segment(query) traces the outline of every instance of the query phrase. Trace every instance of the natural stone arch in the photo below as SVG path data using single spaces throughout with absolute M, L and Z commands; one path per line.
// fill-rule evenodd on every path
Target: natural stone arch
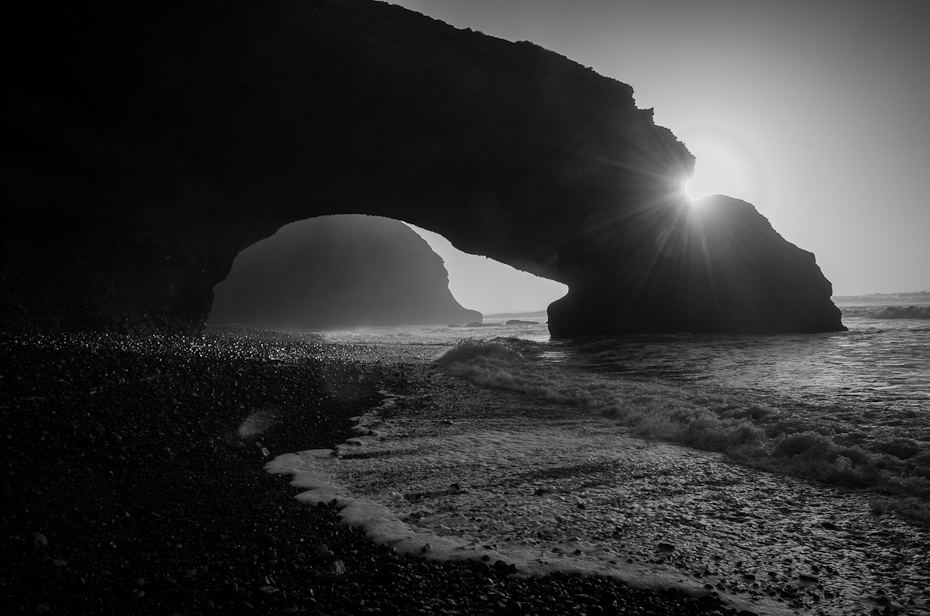
M 783 241 L 749 205 L 724 200 L 706 208 L 699 224 L 681 196 L 681 184 L 693 170 L 693 158 L 671 132 L 653 123 L 651 110 L 636 109 L 631 88 L 530 43 L 511 43 L 455 27 L 379 2 L 242 1 L 221 4 L 193 2 L 177 6 L 100 6 L 14 3 L 0 21 L 24 42 L 18 56 L 29 60 L 9 68 L 8 129 L 1 147 L 8 168 L 2 179 L 11 217 L 3 232 L 3 320 L 8 326 L 43 321 L 86 327 L 131 320 L 196 327 L 207 316 L 212 286 L 225 277 L 237 252 L 289 222 L 326 214 L 370 214 L 404 220 L 446 236 L 456 247 L 568 285 L 570 294 L 550 307 L 550 330 L 557 336 L 642 331 L 813 331 L 842 328 L 830 291 L 812 256 Z M 702 241 L 705 230 L 719 242 Z

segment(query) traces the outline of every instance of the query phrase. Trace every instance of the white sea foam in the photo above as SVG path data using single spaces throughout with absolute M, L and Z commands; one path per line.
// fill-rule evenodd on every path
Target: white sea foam
M 404 412 L 404 400 L 390 399 L 400 403 L 395 420 L 383 421 L 376 412 L 360 417 L 359 435 L 333 451 L 318 450 L 280 456 L 267 465 L 268 472 L 292 474 L 294 485 L 306 489 L 298 498 L 309 503 L 335 503 L 345 523 L 361 526 L 376 540 L 404 552 L 436 558 L 489 558 L 517 564 L 523 571 L 540 573 L 554 569 L 604 573 L 641 585 L 678 587 L 706 593 L 706 583 L 739 606 L 761 613 L 789 613 L 788 607 L 817 607 L 828 613 L 869 610 L 874 588 L 884 588 L 896 606 L 913 598 L 915 609 L 928 610 L 921 593 L 930 561 L 926 553 L 927 533 L 902 521 L 873 515 L 868 494 L 848 492 L 730 464 L 721 455 L 633 437 L 617 422 L 564 407 L 565 413 L 529 423 L 516 416 L 491 419 L 465 414 L 453 422 L 440 422 Z M 768 592 L 790 598 L 779 604 Z
M 519 341 L 497 339 L 489 341 L 463 341 L 437 360 L 451 373 L 483 386 L 514 390 L 548 401 L 573 405 L 611 418 L 640 436 L 684 444 L 704 450 L 725 452 L 734 458 L 764 468 L 846 484 L 878 487 L 905 497 L 930 497 L 930 454 L 919 443 L 905 439 L 872 443 L 873 449 L 837 442 L 830 431 L 816 432 L 817 417 L 807 417 L 808 424 L 782 421 L 785 409 L 756 406 L 752 396 L 739 391 L 709 387 L 696 383 L 620 378 L 572 369 L 565 363 L 547 363 L 522 353 Z M 930 517 L 930 507 L 924 507 L 923 517 Z M 909 456 L 902 452 L 909 446 L 914 447 Z
M 337 500 L 346 519 L 363 526 L 376 538 L 416 554 L 455 558 L 485 555 L 520 564 L 525 570 L 572 569 L 604 572 L 642 583 L 674 584 L 694 589 L 706 584 L 760 613 L 779 609 L 765 598 L 770 593 L 813 609 L 814 594 L 823 613 L 864 612 L 888 605 L 908 613 L 930 613 L 923 588 L 930 587 L 927 529 L 887 513 L 892 510 L 926 518 L 930 461 L 926 382 L 930 367 L 926 351 L 930 331 L 922 321 L 852 319 L 845 335 L 752 337 L 635 337 L 550 343 L 517 330 L 456 331 L 438 328 L 418 339 L 416 331 L 395 334 L 341 333 L 355 357 L 397 362 L 406 369 L 438 357 L 444 371 L 482 386 L 481 391 L 509 390 L 561 411 L 559 417 L 522 419 L 524 411 L 516 408 L 494 421 L 467 416 L 448 423 L 418 416 L 402 398 L 388 398 L 400 407 L 390 423 L 369 415 L 360 419 L 358 436 L 333 452 L 310 452 L 273 461 L 268 470 L 295 474 L 310 490 L 299 498 L 312 502 Z M 841 484 L 878 487 L 899 494 L 897 499 L 805 481 L 797 476 L 822 478 Z M 878 588 L 887 589 L 883 597 L 868 594 Z M 760 467 L 794 475 L 762 473 Z M 486 402 L 462 401 L 455 408 Z

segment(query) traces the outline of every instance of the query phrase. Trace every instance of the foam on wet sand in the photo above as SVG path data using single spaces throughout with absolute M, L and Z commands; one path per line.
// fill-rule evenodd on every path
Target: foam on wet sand
M 512 563 L 525 573 L 540 573 L 557 569 L 608 574 L 640 586 L 676 586 L 696 593 L 717 592 L 739 607 L 762 613 L 787 613 L 797 610 L 835 614 L 890 608 L 927 614 L 930 563 L 925 548 L 930 543 L 927 531 L 893 517 L 873 514 L 868 493 L 835 488 L 731 464 L 721 455 L 635 438 L 615 422 L 566 406 L 547 404 L 508 393 L 465 386 L 430 365 L 410 367 L 425 385 L 420 396 L 396 398 L 387 393 L 384 405 L 359 418 L 358 435 L 336 449 L 281 455 L 266 466 L 269 472 L 293 474 L 293 484 L 306 490 L 298 498 L 311 504 L 336 502 L 345 523 L 364 527 L 373 539 L 411 554 L 437 558 L 481 558 Z

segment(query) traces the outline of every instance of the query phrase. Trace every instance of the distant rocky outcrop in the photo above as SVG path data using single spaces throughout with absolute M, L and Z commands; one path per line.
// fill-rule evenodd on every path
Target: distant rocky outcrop
M 463 308 L 453 297 L 448 287 L 448 276 L 442 260 L 419 235 L 402 223 L 385 218 L 352 215 L 322 217 L 286 225 L 271 237 L 254 244 L 239 254 L 228 277 L 216 287 L 210 322 L 214 324 L 237 324 L 276 329 L 321 329 L 428 324 L 465 323 L 482 320 L 481 313 Z
M 651 109 L 637 109 L 631 88 L 529 42 L 513 43 L 454 27 L 390 4 L 366 0 L 193 0 L 181 3 L 85 3 L 50 0 L 46 2 L 6 2 L 0 8 L 0 37 L 18 43 L 3 65 L 0 195 L 4 204 L 4 224 L 0 226 L 0 327 L 56 326 L 86 328 L 146 325 L 195 329 L 208 317 L 213 287 L 227 276 L 237 253 L 291 222 L 328 214 L 373 214 L 407 221 L 445 236 L 457 247 L 569 285 L 569 295 L 550 306 L 549 325 L 554 336 L 676 330 L 761 332 L 838 330 L 844 328 L 813 256 L 786 243 L 750 205 L 721 200 L 697 217 L 682 195 L 681 186 L 693 170 L 694 158 L 669 130 L 654 124 Z

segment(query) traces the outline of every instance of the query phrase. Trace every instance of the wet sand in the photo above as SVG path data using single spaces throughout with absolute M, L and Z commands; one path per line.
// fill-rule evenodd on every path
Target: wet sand
M 447 375 L 437 366 L 419 362 L 404 367 L 415 393 L 388 398 L 390 403 L 358 419 L 360 436 L 337 448 L 278 458 L 266 468 L 271 472 L 296 473 L 295 484 L 311 490 L 299 497 L 310 503 L 337 501 L 347 521 L 365 527 L 375 540 L 406 552 L 442 559 L 501 559 L 528 573 L 540 574 L 555 570 L 603 573 L 644 587 L 673 586 L 698 594 L 714 592 L 736 608 L 763 613 L 859 614 L 872 612 L 930 614 L 930 534 L 926 528 L 875 508 L 875 494 L 751 469 L 728 462 L 724 456 L 636 438 L 611 421 L 572 408 L 498 390 L 483 389 Z

